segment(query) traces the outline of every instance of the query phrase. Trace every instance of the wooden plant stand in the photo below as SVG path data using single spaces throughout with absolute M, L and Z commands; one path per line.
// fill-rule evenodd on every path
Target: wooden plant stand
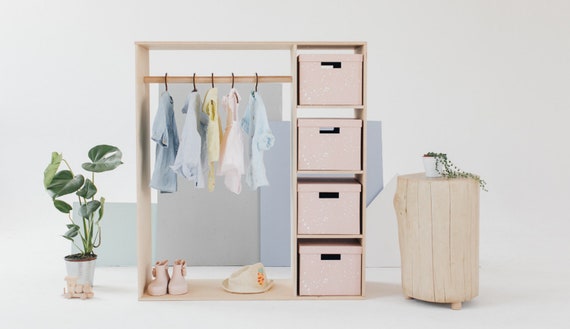
M 409 298 L 438 303 L 450 303 L 453 310 L 461 310 L 462 302 L 470 300 L 478 295 L 479 270 L 479 185 L 475 180 L 465 179 L 427 178 L 424 173 L 415 174 L 399 176 L 394 202 L 398 222 L 399 240 L 401 256 L 402 282 L 404 295 Z

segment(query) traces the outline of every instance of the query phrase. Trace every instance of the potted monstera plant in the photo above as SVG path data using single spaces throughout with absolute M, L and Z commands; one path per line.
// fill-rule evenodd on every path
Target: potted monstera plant
M 44 172 L 43 184 L 55 207 L 58 211 L 66 215 L 67 221 L 67 231 L 62 235 L 65 239 L 70 240 L 79 252 L 65 256 L 68 275 L 78 277 L 77 283 L 93 285 L 93 279 L 96 256 L 94 249 L 101 245 L 101 223 L 104 213 L 105 197 L 96 197 L 98 190 L 95 184 L 95 173 L 113 170 L 122 164 L 122 153 L 117 147 L 109 145 L 96 145 L 88 151 L 88 157 L 91 161 L 81 164 L 84 170 L 91 173 L 88 177 L 75 173 L 61 153 L 53 152 L 51 156 L 51 160 Z M 64 199 L 75 200 L 80 218 L 73 219 L 73 205 Z

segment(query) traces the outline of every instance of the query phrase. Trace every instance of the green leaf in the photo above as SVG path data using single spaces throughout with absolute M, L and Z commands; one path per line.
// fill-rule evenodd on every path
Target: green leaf
M 54 205 L 60 212 L 68 214 L 72 209 L 72 206 L 65 202 L 61 200 L 54 200 Z
M 88 171 L 93 172 L 103 172 L 112 170 L 116 168 L 123 163 L 121 160 L 122 156 L 122 152 L 115 146 L 107 145 L 101 144 L 103 145 L 98 145 L 90 149 L 88 153 L 88 156 L 92 163 L 87 162 L 82 164 L 82 168 Z
M 56 152 L 52 152 L 51 158 L 51 162 L 48 165 L 44 171 L 44 186 L 47 190 L 47 188 L 51 183 L 59 167 L 62 160 L 62 154 Z
M 98 224 L 101 219 L 102 219 L 104 212 L 105 197 L 101 197 L 100 200 L 101 205 L 99 209 L 99 216 L 97 222 Z
M 73 243 L 74 239 L 73 238 L 65 235 L 62 235 L 62 237 L 66 238 L 68 240 L 72 241 Z
M 81 188 L 84 182 L 84 177 L 81 175 L 77 175 L 74 177 L 70 170 L 63 170 L 56 173 L 50 183 L 46 188 L 47 191 L 50 196 L 55 199 L 55 198 L 75 192 Z
M 80 228 L 78 225 L 74 224 L 68 224 L 67 227 L 68 227 L 68 231 L 63 235 L 63 237 L 69 240 L 73 241 L 73 238 L 78 235 Z
M 75 194 L 79 196 L 88 199 L 92 198 L 97 192 L 97 189 L 93 182 L 89 179 L 86 179 L 84 184 L 82 188 L 78 191 Z
M 87 218 L 92 214 L 100 207 L 101 203 L 96 200 L 92 200 L 94 201 L 90 201 L 85 204 L 81 205 L 79 212 L 82 217 Z

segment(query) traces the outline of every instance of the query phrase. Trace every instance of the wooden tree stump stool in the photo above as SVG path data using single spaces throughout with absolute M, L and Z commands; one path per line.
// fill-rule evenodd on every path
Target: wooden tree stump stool
M 403 292 L 406 297 L 435 303 L 451 303 L 451 308 L 455 310 L 461 309 L 462 302 L 470 300 L 478 295 L 479 270 L 479 184 L 473 179 L 427 178 L 424 173 L 399 176 L 394 202 L 398 223 Z

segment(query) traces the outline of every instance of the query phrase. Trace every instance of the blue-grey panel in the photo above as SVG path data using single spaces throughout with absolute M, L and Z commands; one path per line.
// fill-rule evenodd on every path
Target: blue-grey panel
M 265 187 L 260 188 L 260 261 L 266 266 L 290 266 L 291 254 L 291 231 L 290 192 L 291 194 L 290 177 L 291 168 L 290 165 L 290 122 L 273 121 L 270 123 L 275 139 L 275 143 L 272 149 L 268 152 L 264 153 L 266 172 L 270 185 Z
M 367 206 L 371 203 L 382 190 L 384 186 L 383 181 L 382 135 L 381 121 L 368 121 L 367 124 Z

